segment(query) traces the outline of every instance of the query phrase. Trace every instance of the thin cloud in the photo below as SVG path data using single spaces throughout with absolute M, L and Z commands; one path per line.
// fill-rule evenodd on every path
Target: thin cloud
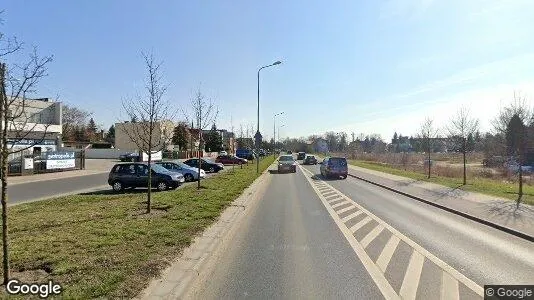
M 430 8 L 434 1 L 435 0 L 387 0 L 380 8 L 379 19 L 386 19 L 398 17 L 401 18 L 410 18 L 417 17 L 422 15 Z

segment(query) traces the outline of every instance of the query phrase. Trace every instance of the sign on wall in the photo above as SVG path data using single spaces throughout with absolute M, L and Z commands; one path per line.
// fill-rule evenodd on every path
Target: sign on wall
M 47 152 L 45 153 L 46 161 L 46 169 L 58 169 L 75 168 L 75 152 L 71 151 L 67 151 L 69 152 Z
M 32 158 L 24 158 L 24 168 L 25 170 L 29 170 L 34 168 L 34 159 Z

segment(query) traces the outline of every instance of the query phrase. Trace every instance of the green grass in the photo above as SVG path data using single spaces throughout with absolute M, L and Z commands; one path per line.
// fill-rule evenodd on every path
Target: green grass
M 484 178 L 467 178 L 467 185 L 462 185 L 462 178 L 440 177 L 431 176 L 429 180 L 426 175 L 422 173 L 398 169 L 378 163 L 372 162 L 353 160 L 349 160 L 349 163 L 356 166 L 387 173 L 395 175 L 407 177 L 412 179 L 440 184 L 448 187 L 461 189 L 467 191 L 477 192 L 500 197 L 512 200 L 517 200 L 518 183 L 513 184 L 506 182 Z M 523 194 L 522 202 L 530 204 L 534 204 L 534 186 L 527 185 L 523 185 Z
M 50 278 L 65 287 L 61 298 L 131 298 L 137 294 L 173 259 L 199 234 L 217 219 L 221 212 L 234 200 L 257 178 L 255 165 L 239 167 L 202 181 L 202 189 L 196 190 L 196 184 L 173 191 L 153 193 L 153 212 L 149 215 L 144 214 L 146 194 L 141 192 L 114 194 L 107 192 L 70 196 L 9 207 L 9 229 L 12 276 L 24 276 L 28 271 L 48 269 Z M 263 172 L 274 160 L 271 156 L 261 160 L 260 167 Z

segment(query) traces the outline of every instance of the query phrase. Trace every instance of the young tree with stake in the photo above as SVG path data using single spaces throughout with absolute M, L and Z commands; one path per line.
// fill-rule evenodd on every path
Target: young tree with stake
M 468 138 L 476 133 L 479 127 L 479 123 L 478 120 L 470 117 L 470 112 L 467 108 L 463 107 L 458 110 L 456 115 L 450 120 L 450 124 L 447 128 L 450 141 L 452 142 L 456 149 L 460 150 L 463 156 L 463 185 L 467 185 L 466 174 L 466 153 L 473 150 L 469 148 L 468 142 Z
M 166 143 L 167 130 L 172 131 L 172 128 L 168 129 L 164 123 L 169 121 L 172 117 L 171 110 L 169 102 L 165 100 L 164 96 L 167 90 L 167 86 L 163 82 L 160 67 L 161 69 L 162 62 L 156 62 L 152 54 L 148 54 L 142 53 L 147 73 L 143 96 L 138 96 L 132 99 L 124 100 L 122 104 L 125 113 L 130 120 L 137 120 L 126 126 L 122 126 L 124 132 L 137 147 L 141 153 L 146 153 L 148 157 L 148 179 L 147 202 L 146 212 L 151 213 L 152 172 L 151 168 L 152 164 L 152 154 L 156 153 L 162 150 Z

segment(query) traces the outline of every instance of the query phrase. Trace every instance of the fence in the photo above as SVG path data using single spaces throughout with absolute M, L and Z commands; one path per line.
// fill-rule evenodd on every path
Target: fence
M 40 155 L 19 155 L 8 161 L 8 176 L 15 176 L 36 174 L 77 170 L 85 169 L 85 155 L 84 150 L 77 150 L 73 151 L 61 151 L 45 152 Z

